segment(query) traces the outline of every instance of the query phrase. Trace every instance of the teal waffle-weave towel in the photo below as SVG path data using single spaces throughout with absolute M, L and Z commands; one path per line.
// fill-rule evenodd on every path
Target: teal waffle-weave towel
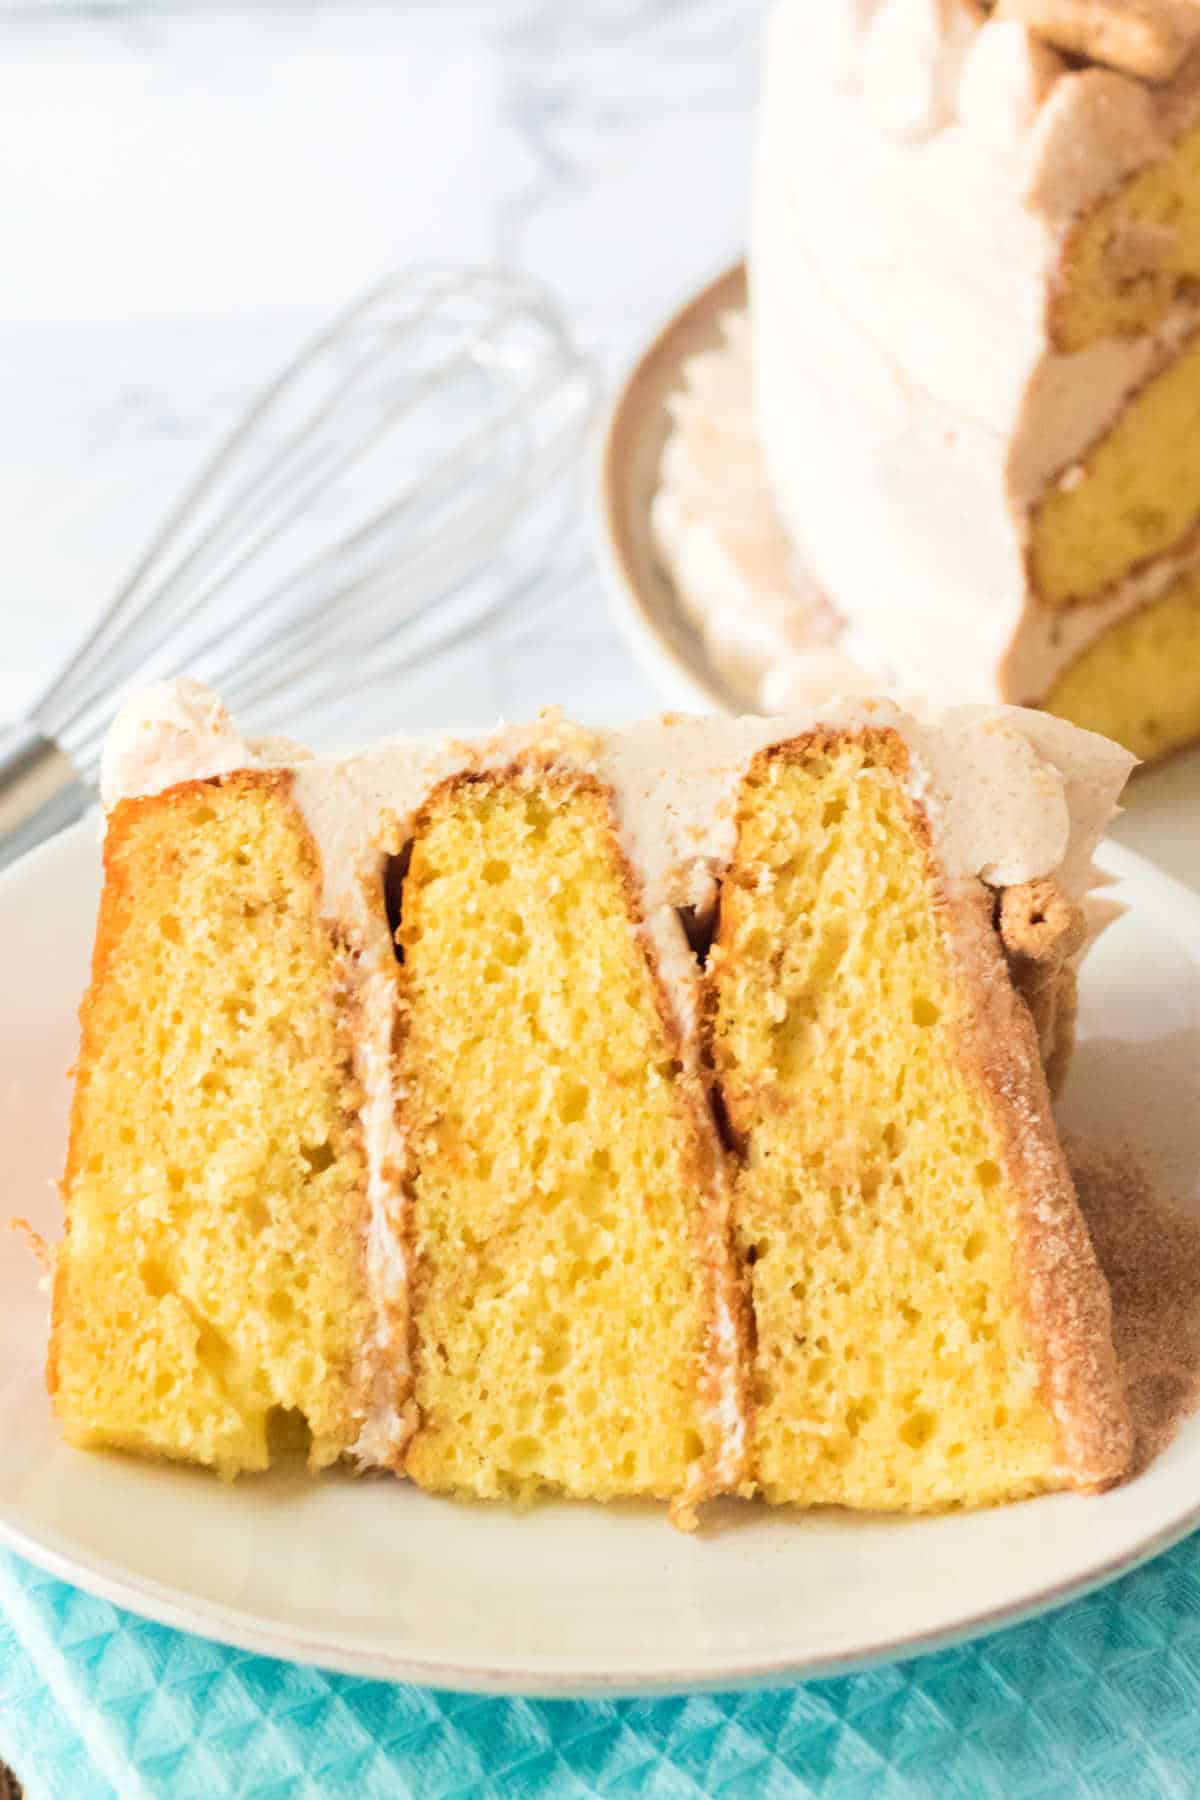
M 0 1756 L 14 1766 L 32 1800 L 444 1800 L 452 1796 L 623 1796 L 664 1800 L 779 1800 L 792 1796 L 1031 1800 L 1035 1796 L 1187 1797 L 1200 1793 L 1200 1535 L 1121 1581 L 1035 1621 L 965 1647 L 851 1676 L 768 1691 L 659 1700 L 575 1703 L 480 1699 L 335 1675 L 249 1655 L 149 1623 L 54 1579 L 15 1557 L 0 1555 Z

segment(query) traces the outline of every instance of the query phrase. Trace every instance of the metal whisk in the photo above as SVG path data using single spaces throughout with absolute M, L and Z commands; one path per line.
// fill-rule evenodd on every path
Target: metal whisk
M 184 671 L 212 683 L 254 733 L 279 731 L 322 701 L 388 679 L 460 641 L 497 612 L 529 600 L 545 577 L 549 540 L 561 518 L 554 505 L 596 404 L 597 383 L 593 367 L 575 350 L 544 293 L 523 278 L 486 271 L 425 267 L 392 275 L 338 317 L 265 389 L 167 520 L 122 588 L 25 720 L 0 735 L 0 868 L 92 805 L 102 737 L 119 702 L 137 685 Z

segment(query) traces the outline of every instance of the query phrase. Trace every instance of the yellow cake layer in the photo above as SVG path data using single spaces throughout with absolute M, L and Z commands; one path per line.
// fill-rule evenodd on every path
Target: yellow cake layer
M 1146 761 L 1162 757 L 1200 738 L 1200 573 L 1193 573 L 1178 581 L 1162 599 L 1148 604 L 1115 625 L 1086 649 L 1042 702 L 1044 709 L 1110 738 Z
M 287 793 L 288 777 L 240 775 L 220 784 L 189 784 L 158 800 L 124 802 L 110 817 L 92 985 L 81 1014 L 82 1038 L 65 1186 L 69 1231 L 57 1265 L 49 1380 L 69 1438 L 214 1463 L 224 1474 L 265 1467 L 275 1438 L 310 1435 L 313 1463 L 327 1463 L 345 1449 L 352 1426 L 351 1370 L 367 1322 L 362 1271 L 364 1164 L 348 1111 L 353 1101 L 334 989 L 332 947 L 318 920 L 319 873 L 315 849 Z
M 736 1194 L 737 1237 L 749 1265 L 756 1333 L 754 1473 L 771 1501 L 907 1510 L 991 1502 L 1055 1485 L 1056 1428 L 1039 1391 L 1039 1365 L 1018 1298 L 1020 1282 L 1012 1248 L 1018 1207 L 988 1099 L 962 1060 L 965 998 L 943 935 L 934 882 L 893 762 L 903 754 L 898 741 L 882 732 L 761 758 L 743 786 L 736 855 L 723 888 L 713 967 L 715 1059 L 731 1121 L 745 1148 Z
M 1183 133 L 1164 158 L 1135 175 L 1087 215 L 1070 236 L 1064 252 L 1051 304 L 1052 329 L 1059 348 L 1074 351 L 1112 334 L 1133 335 L 1150 329 L 1162 320 L 1176 300 L 1200 279 L 1200 126 Z
M 1095 599 L 1130 570 L 1176 547 L 1194 530 L 1200 513 L 1200 341 L 1195 341 L 1129 402 L 1110 431 L 1082 463 L 1034 508 L 1031 524 L 1030 565 L 1036 592 L 1050 605 Z
M 584 781 L 567 788 L 473 780 L 440 792 L 416 837 L 402 898 L 404 1017 L 398 1055 L 406 1125 L 413 1145 L 414 1329 L 420 1427 L 409 1449 L 406 1471 L 425 1487 L 484 1497 L 554 1490 L 576 1496 L 675 1495 L 705 1446 L 697 1389 L 707 1312 L 696 1252 L 696 1214 L 706 1191 L 703 1152 L 660 1017 L 601 789 Z

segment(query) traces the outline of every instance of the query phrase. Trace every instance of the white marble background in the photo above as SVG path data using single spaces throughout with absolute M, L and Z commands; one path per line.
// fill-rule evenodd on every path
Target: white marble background
M 444 258 L 528 269 L 551 285 L 578 336 L 613 376 L 676 301 L 741 252 L 763 4 L 758 0 L 449 0 L 445 4 L 137 7 L 85 12 L 47 1 L 0 12 L 0 512 L 1 528 L 0 721 L 21 712 L 134 556 L 173 495 L 255 387 L 320 320 L 380 273 L 414 260 Z M 594 572 L 529 622 L 503 624 L 354 715 L 357 730 L 481 725 L 526 714 L 552 698 L 595 721 L 646 712 L 657 698 L 622 646 Z

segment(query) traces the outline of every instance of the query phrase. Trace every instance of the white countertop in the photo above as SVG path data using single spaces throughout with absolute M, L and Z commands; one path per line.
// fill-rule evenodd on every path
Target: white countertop
M 332 3 L 268 8 L 150 6 L 80 14 L 50 3 L 0 14 L 0 215 L 5 227 L 5 280 L 0 286 L 0 517 L 4 522 L 0 721 L 23 711 L 137 553 L 175 494 L 260 382 L 317 323 L 384 270 L 433 257 L 527 268 L 551 286 L 578 337 L 614 376 L 673 306 L 742 251 L 763 0 L 450 1 L 392 6 Z M 503 621 L 418 676 L 354 710 L 353 732 L 482 726 L 555 700 L 586 720 L 628 719 L 661 703 L 613 627 L 597 573 L 519 626 Z M 1140 781 L 1118 833 L 1200 887 L 1200 761 L 1190 757 Z

